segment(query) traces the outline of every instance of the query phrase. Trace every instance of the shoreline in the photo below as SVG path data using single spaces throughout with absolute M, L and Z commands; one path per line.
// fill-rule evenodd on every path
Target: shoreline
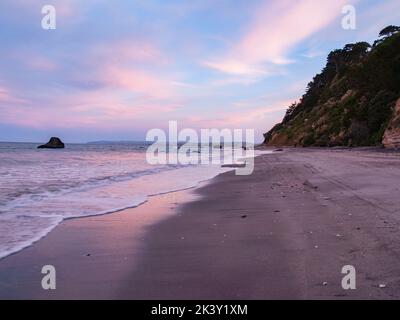
M 370 150 L 287 149 L 283 152 L 256 158 L 256 172 L 251 176 L 238 177 L 228 172 L 217 177 L 208 185 L 198 190 L 201 199 L 182 205 L 180 214 L 151 227 L 137 267 L 130 277 L 119 297 L 127 299 L 195 299 L 244 299 L 398 299 L 400 295 L 400 238 L 395 227 L 400 224 L 400 201 L 395 194 L 400 176 L 400 153 L 378 153 Z M 356 268 L 356 290 L 344 290 L 341 285 L 343 277 L 342 270 L 347 264 Z
M 3 256 L 0 255 L 0 261 L 8 257 L 18 253 L 30 247 L 39 241 L 47 237 L 48 234 L 50 233 L 61 224 L 71 220 L 87 218 L 94 217 L 99 217 L 104 215 L 108 215 L 134 209 L 139 207 L 157 197 L 172 193 L 191 190 L 198 188 L 212 180 L 212 179 L 216 177 L 215 175 L 208 178 L 198 180 L 189 186 L 183 187 L 179 187 L 173 188 L 167 191 L 164 191 L 153 194 L 149 194 L 145 196 L 145 199 L 138 203 L 118 208 L 111 209 L 106 211 L 78 216 L 64 217 L 54 225 L 47 228 L 40 232 L 37 237 L 28 241 L 17 249 L 13 250 L 9 250 L 10 252 Z
M 198 197 L 193 190 L 209 182 L 200 182 L 197 187 L 151 196 L 148 201 L 139 206 L 105 214 L 65 219 L 42 238 L 26 248 L 0 259 L 0 299 L 112 299 L 124 278 L 130 273 L 140 249 L 143 245 L 143 239 L 149 227 L 177 214 L 176 207 L 181 203 L 194 200 Z M 46 291 L 41 288 L 41 267 L 51 264 L 55 266 L 57 275 L 57 289 L 53 291 Z M 100 271 L 99 266 L 104 266 Z
M 397 231 L 400 220 L 400 201 L 396 195 L 400 172 L 400 153 L 382 153 L 370 150 L 304 149 L 284 149 L 284 151 L 255 157 L 255 172 L 249 176 L 235 176 L 232 171 L 219 175 L 198 188 L 158 196 L 142 206 L 106 215 L 67 220 L 34 245 L 0 261 L 0 297 L 4 299 L 22 298 L 47 299 L 212 299 L 395 299 L 400 297 L 400 236 Z M 45 291 L 40 288 L 41 275 L 40 266 L 54 263 L 57 269 L 57 291 Z M 357 272 L 357 290 L 345 290 L 341 287 L 342 269 L 346 265 L 353 265 Z

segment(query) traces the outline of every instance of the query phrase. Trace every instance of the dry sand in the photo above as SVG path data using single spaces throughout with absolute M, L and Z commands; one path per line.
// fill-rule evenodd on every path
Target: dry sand
M 400 154 L 373 150 L 352 150 L 288 149 L 283 152 L 257 157 L 255 172 L 250 176 L 236 176 L 231 172 L 220 175 L 195 193 L 187 191 L 156 197 L 141 207 L 110 215 L 66 221 L 42 240 L 31 247 L 0 261 L 0 298 L 75 298 L 170 299 L 392 299 L 400 297 Z M 45 264 L 54 264 L 57 269 L 57 290 L 48 293 L 40 288 L 40 267 Z M 343 265 L 353 265 L 357 272 L 357 290 L 344 290 L 341 286 Z M 186 204 L 173 208 L 178 204 L 189 200 Z

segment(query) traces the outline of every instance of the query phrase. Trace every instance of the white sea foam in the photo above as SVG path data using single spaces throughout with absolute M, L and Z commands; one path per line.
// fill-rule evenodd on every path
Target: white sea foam
M 0 259 L 29 246 L 46 235 L 56 226 L 65 219 L 110 213 L 143 204 L 151 196 L 194 187 L 200 182 L 210 179 L 222 172 L 232 170 L 231 168 L 223 168 L 219 165 L 175 166 L 166 165 L 152 166 L 146 163 L 144 145 L 71 145 L 65 150 L 37 150 L 34 144 L 10 144 L 0 143 Z

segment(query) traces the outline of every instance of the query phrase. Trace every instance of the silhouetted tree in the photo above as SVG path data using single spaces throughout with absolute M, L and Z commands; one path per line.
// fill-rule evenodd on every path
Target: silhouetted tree
M 396 33 L 400 31 L 400 27 L 398 26 L 391 25 L 389 26 L 380 31 L 379 36 L 382 37 L 391 36 Z
M 290 116 L 291 117 L 297 106 L 297 102 L 295 102 L 291 104 L 288 108 L 286 112 L 285 118 L 287 119 L 285 120 L 289 120 Z
M 371 45 L 367 42 L 359 42 L 352 44 L 348 44 L 344 47 L 344 51 L 355 53 L 360 53 L 365 54 L 371 47 Z

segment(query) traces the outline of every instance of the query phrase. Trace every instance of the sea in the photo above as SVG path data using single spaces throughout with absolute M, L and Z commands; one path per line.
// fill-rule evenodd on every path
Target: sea
M 234 170 L 231 168 L 225 168 L 218 164 L 149 164 L 146 158 L 147 142 L 131 142 L 72 144 L 67 144 L 65 149 L 37 149 L 38 143 L 14 143 L 0 142 L 0 259 L 26 248 L 46 235 L 61 222 L 66 219 L 111 213 L 143 204 L 152 196 L 195 187 L 201 182 L 206 181 L 225 171 Z M 202 149 L 201 157 L 212 157 L 212 152 L 206 155 Z M 176 151 L 175 149 L 162 151 L 168 154 Z

